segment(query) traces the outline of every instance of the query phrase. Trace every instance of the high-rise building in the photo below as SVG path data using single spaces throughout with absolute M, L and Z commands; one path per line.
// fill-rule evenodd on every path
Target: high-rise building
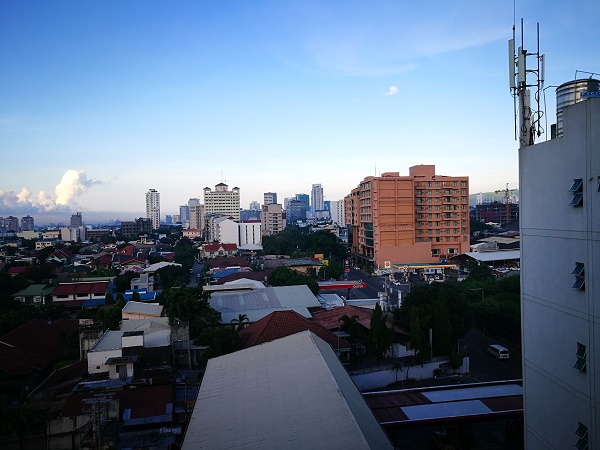
M 292 199 L 288 202 L 288 206 L 286 210 L 286 219 L 288 224 L 292 224 L 299 220 L 306 220 L 306 212 L 307 210 L 305 202 L 298 200 Z
M 195 229 L 204 230 L 205 226 L 205 214 L 204 205 L 199 204 L 193 205 L 189 207 L 190 211 L 190 216 L 189 221 L 190 229 Z
M 263 234 L 268 235 L 276 234 L 284 230 L 286 226 L 286 213 L 281 204 L 269 204 L 262 206 L 261 221 Z
M 204 188 L 204 202 L 205 214 L 219 214 L 227 217 L 231 217 L 237 221 L 240 221 L 240 189 L 236 186 L 230 191 L 227 184 L 223 183 L 219 183 L 215 187 L 214 191 L 207 187 Z
M 146 194 L 146 218 L 151 219 L 152 224 L 152 228 L 156 230 L 160 228 L 160 193 L 154 189 L 150 189 Z
M 179 208 L 179 218 L 181 223 L 189 222 L 190 218 L 190 206 L 188 205 L 180 205 Z
M 329 201 L 330 209 L 330 214 L 332 222 L 337 224 L 339 226 L 345 226 L 344 205 L 344 199 L 337 201 Z
M 3 221 L 4 225 L 6 228 L 8 232 L 18 232 L 19 230 L 19 222 L 18 218 L 11 215 L 11 216 L 6 217 Z
M 468 177 L 456 177 L 436 175 L 434 165 L 410 166 L 408 176 L 402 176 L 397 172 L 384 173 L 379 176 L 367 176 L 352 193 L 345 198 L 346 206 L 346 222 L 352 225 L 352 254 L 356 262 L 370 269 L 384 268 L 394 264 L 406 264 L 420 262 L 443 262 L 448 257 L 469 251 L 469 196 Z M 349 215 L 356 211 L 356 216 Z
M 34 229 L 34 218 L 28 215 L 26 216 L 21 218 L 21 231 L 33 231 Z
M 257 201 L 251 201 L 249 205 L 249 209 L 252 210 L 256 210 L 260 211 L 261 207 L 260 203 Z
M 72 215 L 70 219 L 70 226 L 72 227 L 76 227 L 83 226 L 83 222 L 81 212 L 77 212 L 77 213 Z
M 313 216 L 316 216 L 317 212 L 324 210 L 324 197 L 323 188 L 321 184 L 313 184 L 311 194 L 311 211 Z
M 596 356 L 600 357 L 600 295 L 595 294 L 600 264 L 600 100 L 597 96 L 600 84 L 597 80 L 581 79 L 559 86 L 557 96 L 565 89 L 575 101 L 587 98 L 579 92 L 588 92 L 584 85 L 595 80 L 591 98 L 562 108 L 561 136 L 533 145 L 523 145 L 519 151 L 519 182 L 520 194 L 522 354 L 523 362 L 525 446 L 529 449 L 600 449 L 600 405 L 597 400 L 600 376 L 596 376 Z
M 300 193 L 295 195 L 296 200 L 303 202 L 305 205 L 305 211 L 308 213 L 310 210 L 310 199 L 309 195 L 304 193 Z
M 136 237 L 141 234 L 151 233 L 153 227 L 152 220 L 148 218 L 143 218 L 139 218 L 132 221 L 124 221 L 120 222 L 121 230 L 120 234 L 126 237 Z
M 277 202 L 277 194 L 273 192 L 268 192 L 264 193 L 264 200 L 263 205 L 276 204 Z

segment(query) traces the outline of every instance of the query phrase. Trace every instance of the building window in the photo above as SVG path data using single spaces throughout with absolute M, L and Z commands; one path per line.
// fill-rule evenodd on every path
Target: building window
M 577 262 L 575 268 L 572 272 L 573 276 L 574 274 L 576 278 L 574 285 L 572 286 L 573 288 L 582 291 L 586 290 L 585 289 L 585 267 L 583 263 Z
M 578 441 L 575 446 L 578 450 L 587 450 L 588 448 L 588 428 L 580 422 L 579 421 L 577 431 L 576 429 L 575 434 L 579 437 Z
M 586 372 L 586 346 L 578 342 L 577 343 L 577 359 L 575 365 L 574 363 L 574 368 L 575 368 L 581 372 Z
M 573 197 L 570 203 L 570 205 L 575 207 L 579 207 L 583 205 L 583 179 L 574 179 L 569 191 L 573 193 Z

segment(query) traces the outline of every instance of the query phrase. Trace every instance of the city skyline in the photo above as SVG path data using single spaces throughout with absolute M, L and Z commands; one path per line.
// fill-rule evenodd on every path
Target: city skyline
M 4 56 L 0 96 L 0 215 L 33 216 L 38 223 L 68 219 L 77 210 L 86 218 L 104 213 L 106 219 L 130 220 L 144 215 L 143 193 L 151 186 L 161 193 L 161 215 L 176 214 L 188 198 L 202 198 L 202 188 L 223 182 L 240 188 L 242 208 L 262 199 L 264 192 L 275 191 L 281 199 L 310 191 L 311 184 L 322 184 L 326 200 L 342 200 L 364 177 L 393 171 L 407 176 L 409 166 L 434 163 L 439 173 L 470 177 L 471 194 L 518 187 L 517 143 L 514 139 L 513 104 L 508 85 L 508 40 L 516 17 L 518 46 L 520 42 L 520 17 L 524 18 L 525 49 L 536 51 L 536 22 L 540 22 L 540 52 L 546 55 L 546 86 L 553 86 L 597 72 L 600 5 L 591 1 L 579 2 L 577 15 L 564 14 L 564 5 L 532 1 L 501 5 L 435 1 L 407 5 L 390 2 L 348 5 L 337 2 L 215 4 L 110 1 L 99 4 L 4 3 L 0 8 L 0 50 Z M 545 91 L 544 129 L 555 122 L 554 87 Z

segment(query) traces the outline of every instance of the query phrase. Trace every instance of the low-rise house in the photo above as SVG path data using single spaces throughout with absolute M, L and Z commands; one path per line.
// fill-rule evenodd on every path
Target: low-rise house
M 172 359 L 171 340 L 171 328 L 166 317 L 149 319 L 136 319 L 124 320 L 121 325 L 121 329 L 116 331 L 108 330 L 102 336 L 88 352 L 87 356 L 88 364 L 88 370 L 89 374 L 110 373 L 110 365 L 106 362 L 111 358 L 117 358 L 125 356 L 138 356 L 144 363 L 157 365 L 170 364 Z
M 210 306 L 221 313 L 221 323 L 230 324 L 232 319 L 237 319 L 242 314 L 246 315 L 250 323 L 255 322 L 275 311 L 282 310 L 292 310 L 307 318 L 311 318 L 311 310 L 315 310 L 322 306 L 306 285 L 291 286 L 269 287 L 262 289 L 256 289 L 247 291 L 227 292 L 213 292 L 209 300 Z
M 51 299 L 50 295 L 54 289 L 54 287 L 43 284 L 32 284 L 26 288 L 11 295 L 13 298 L 18 301 L 25 304 L 45 304 Z
M 237 244 L 231 243 L 225 244 L 206 244 L 200 248 L 200 257 L 205 258 L 213 258 L 229 256 L 234 256 L 238 253 L 238 248 Z
M 53 304 L 62 305 L 69 307 L 81 307 L 86 300 L 99 300 L 104 301 L 107 293 L 110 292 L 110 281 L 103 280 L 101 281 L 85 281 L 63 282 L 58 284 L 51 294 Z
M 133 278 L 130 283 L 131 290 L 136 290 L 140 291 L 144 290 L 147 292 L 154 292 L 154 281 L 155 283 L 154 277 L 147 273 L 141 273 L 139 277 Z
M 164 307 L 158 303 L 139 302 L 135 301 L 129 301 L 122 309 L 122 320 L 135 319 L 148 319 L 162 317 L 164 314 Z

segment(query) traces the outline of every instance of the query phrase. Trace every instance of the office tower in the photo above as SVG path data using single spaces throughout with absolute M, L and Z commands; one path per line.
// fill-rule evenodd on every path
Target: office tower
M 8 232 L 18 232 L 19 230 L 19 222 L 18 218 L 11 215 L 11 216 L 6 217 L 4 220 L 4 225 L 7 229 Z
M 249 205 L 249 209 L 251 210 L 255 210 L 260 211 L 261 207 L 260 203 L 257 201 L 251 201 Z
M 317 212 L 324 210 L 324 198 L 323 189 L 321 184 L 313 184 L 311 194 L 311 211 L 313 216 L 316 216 Z
M 384 268 L 392 264 L 406 264 L 420 262 L 443 262 L 448 257 L 469 251 L 469 204 L 468 177 L 436 176 L 434 164 L 409 167 L 409 176 L 402 176 L 397 172 L 384 173 L 379 176 L 367 176 L 345 199 L 346 222 L 352 223 L 352 254 L 356 262 L 370 269 Z
M 83 222 L 81 212 L 77 212 L 77 213 L 72 215 L 70 219 L 70 226 L 73 227 L 78 227 L 83 225 Z
M 21 231 L 33 231 L 34 229 L 34 218 L 28 215 L 26 216 L 21 218 Z
M 160 228 L 160 193 L 154 189 L 150 189 L 146 194 L 146 218 L 151 219 L 152 224 L 152 228 L 156 230 Z
M 278 233 L 285 229 L 286 223 L 286 213 L 281 204 L 270 204 L 262 206 L 261 218 L 262 230 L 263 234 L 270 235 Z
M 203 191 L 204 195 L 204 202 L 205 214 L 219 214 L 228 217 L 232 217 L 235 221 L 240 221 L 240 189 L 236 186 L 230 191 L 227 184 L 223 183 L 219 183 L 215 187 L 214 191 L 207 187 L 205 187 Z
M 188 205 L 180 205 L 179 208 L 179 214 L 180 222 L 182 223 L 189 222 L 190 218 L 190 206 Z
M 309 195 L 304 193 L 300 193 L 295 195 L 296 200 L 302 201 L 305 205 L 306 210 L 307 214 L 310 210 L 310 199 Z
M 171 215 L 166 215 L 165 220 L 165 224 L 169 225 L 173 224 L 173 216 Z
M 272 192 L 268 192 L 264 193 L 264 200 L 263 205 L 276 204 L 277 202 L 277 194 Z
M 294 223 L 299 220 L 306 221 L 306 212 L 307 210 L 305 202 L 298 200 L 293 199 L 288 202 L 288 206 L 286 214 L 287 223 L 290 224 Z
M 600 81 L 583 79 L 561 85 L 557 90 L 557 105 L 564 104 L 561 96 L 565 91 L 571 95 L 571 105 L 561 107 L 560 136 L 534 145 L 522 145 L 519 151 L 519 185 L 520 189 L 522 344 L 524 395 L 525 443 L 527 449 L 597 449 L 600 445 L 600 406 L 598 392 L 600 377 L 596 377 L 596 356 L 600 356 L 600 295 L 595 294 L 600 264 L 600 133 Z M 591 92 L 590 98 L 581 94 Z

